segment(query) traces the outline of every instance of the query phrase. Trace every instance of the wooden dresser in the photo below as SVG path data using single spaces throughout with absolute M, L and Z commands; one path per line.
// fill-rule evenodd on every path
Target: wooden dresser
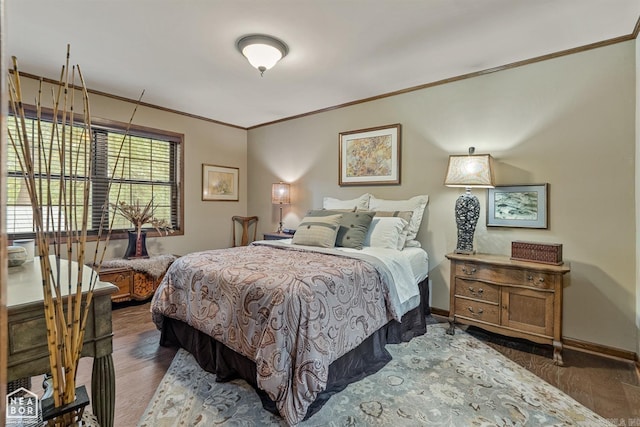
M 446 333 L 455 334 L 454 323 L 473 325 L 489 331 L 509 336 L 523 338 L 540 343 L 553 345 L 553 359 L 556 364 L 562 365 L 562 298 L 564 282 L 564 275 L 570 271 L 569 265 L 555 265 L 511 260 L 508 256 L 478 254 L 468 255 L 451 253 L 445 256 L 451 261 L 449 328 Z

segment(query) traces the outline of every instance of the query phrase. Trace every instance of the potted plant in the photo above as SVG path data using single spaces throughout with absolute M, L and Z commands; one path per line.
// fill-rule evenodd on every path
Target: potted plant
M 115 212 L 128 220 L 135 227 L 135 231 L 130 231 L 128 245 L 124 258 L 131 259 L 148 257 L 146 246 L 146 234 L 143 229 L 143 225 L 151 225 L 160 233 L 170 234 L 174 231 L 172 225 L 164 219 L 157 219 L 154 214 L 156 208 L 153 204 L 153 200 L 150 200 L 146 205 L 142 205 L 138 199 L 132 204 L 128 204 L 123 201 L 111 205 Z

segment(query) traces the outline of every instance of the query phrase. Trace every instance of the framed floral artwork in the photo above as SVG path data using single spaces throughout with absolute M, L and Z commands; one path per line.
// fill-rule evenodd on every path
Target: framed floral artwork
M 239 201 L 239 168 L 214 165 L 202 164 L 202 201 Z
M 401 124 L 390 125 L 339 133 L 339 186 L 376 185 L 400 184 Z

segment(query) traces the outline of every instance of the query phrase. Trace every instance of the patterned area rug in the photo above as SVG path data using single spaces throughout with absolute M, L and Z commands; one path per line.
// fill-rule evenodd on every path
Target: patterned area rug
M 560 391 L 460 329 L 452 336 L 445 334 L 446 324 L 431 324 L 426 335 L 414 339 L 408 343 L 386 346 L 394 359 L 377 373 L 353 384 L 331 398 L 319 412 L 300 425 L 305 426 L 573 426 L 610 426 L 608 422 Z M 143 427 L 196 426 L 226 425 L 231 426 L 285 426 L 286 422 L 262 408 L 260 400 L 252 388 L 241 379 L 226 383 L 216 383 L 215 375 L 203 371 L 188 352 L 179 350 L 138 425 Z

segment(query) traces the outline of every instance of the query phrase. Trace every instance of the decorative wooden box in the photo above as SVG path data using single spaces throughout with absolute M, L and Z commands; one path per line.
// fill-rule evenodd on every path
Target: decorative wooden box
M 511 259 L 525 261 L 558 265 L 562 265 L 562 244 L 525 242 L 521 241 L 513 241 L 512 244 L 511 255 Z

